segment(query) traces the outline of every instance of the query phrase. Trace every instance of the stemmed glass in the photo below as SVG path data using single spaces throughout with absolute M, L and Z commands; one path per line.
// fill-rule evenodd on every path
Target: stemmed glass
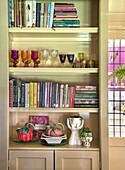
M 46 65 L 46 63 L 48 59 L 49 55 L 49 50 L 45 49 L 43 50 L 42 51 L 42 56 L 44 64 L 45 67 Z
M 19 61 L 19 59 L 18 50 L 11 50 L 11 58 L 13 63 L 13 67 L 16 67 L 16 65 Z
M 65 54 L 59 54 L 59 58 L 62 65 L 63 68 L 64 66 L 64 65 L 66 58 L 67 55 Z
M 30 61 L 31 63 L 31 56 L 29 55 L 27 50 L 22 50 L 21 53 L 21 57 L 23 64 L 24 62 L 24 67 L 29 67 Z
M 40 63 L 38 55 L 38 51 L 34 50 L 35 51 L 31 51 L 31 57 L 34 62 L 34 67 L 38 67 L 39 62 Z
M 71 68 L 74 60 L 74 54 L 67 54 L 68 61 L 68 63 L 69 61 Z
M 58 50 L 54 49 L 52 49 L 51 51 L 50 49 L 50 54 L 52 62 L 52 66 L 55 66 L 55 64 L 58 54 Z

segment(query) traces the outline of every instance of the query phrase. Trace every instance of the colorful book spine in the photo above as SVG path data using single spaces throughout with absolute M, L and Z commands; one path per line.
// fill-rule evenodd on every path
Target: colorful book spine
M 37 108 L 41 107 L 40 106 L 40 82 L 37 82 Z
M 50 28 L 52 28 L 53 21 L 54 15 L 54 2 L 51 2 L 51 6 L 50 17 Z
M 68 84 L 65 84 L 64 89 L 64 107 L 67 108 L 68 106 Z
M 52 107 L 55 108 L 56 106 L 56 83 L 54 81 L 52 88 Z
M 18 107 L 18 80 L 17 79 L 13 79 L 13 107 Z
M 48 87 L 48 83 L 46 81 L 45 83 L 44 86 L 45 84 L 44 89 L 44 106 L 46 109 L 47 105 L 47 99 L 48 95 L 47 97 L 48 93 L 47 89 Z
M 19 26 L 22 27 L 22 0 L 19 0 Z
M 39 106 L 40 105 L 39 107 L 42 107 L 43 105 L 43 82 L 40 82 L 40 92 L 39 97 L 40 95 L 39 100 L 39 104 L 40 102 Z
M 33 108 L 33 82 L 30 82 L 29 85 L 29 104 L 30 108 Z
M 70 86 L 70 102 L 69 107 L 72 108 L 74 107 L 74 86 Z
M 9 80 L 9 107 L 13 107 L 13 80 L 11 80 L 13 79 Z
M 48 7 L 48 3 L 44 3 L 44 28 L 48 27 L 47 26 L 47 17 Z
M 64 84 L 61 84 L 60 87 L 60 108 L 64 107 Z
M 25 83 L 25 108 L 28 108 L 28 83 Z
M 9 29 L 11 26 L 12 14 L 12 4 L 11 0 L 8 0 L 8 25 Z
M 32 27 L 36 27 L 36 0 L 32 0 Z
M 41 2 L 41 6 L 40 19 L 40 27 L 43 27 L 44 25 L 44 4 L 45 3 Z
M 33 82 L 33 108 L 36 108 L 37 106 L 37 82 Z
M 52 108 L 52 90 L 53 82 L 50 82 L 50 100 L 49 107 Z
M 22 3 L 22 26 L 25 27 L 26 27 L 26 9 L 27 11 L 26 6 L 26 0 L 23 0 Z
M 47 12 L 47 28 L 50 28 L 50 19 L 51 7 L 51 3 L 48 3 Z
M 19 0 L 16 0 L 15 8 L 16 8 L 15 14 L 16 16 L 16 27 L 19 27 L 20 26 L 19 17 Z
M 11 14 L 12 17 L 11 22 L 11 27 L 15 27 L 15 18 L 14 14 L 15 4 L 15 0 L 12 0 L 12 6 L 11 11 L 12 9 Z
M 25 81 L 21 81 L 21 96 L 20 107 L 25 107 Z
M 46 107 L 49 108 L 50 104 L 50 82 L 47 82 L 47 103 Z
M 36 3 L 36 27 L 40 27 L 40 22 L 41 8 L 41 3 Z

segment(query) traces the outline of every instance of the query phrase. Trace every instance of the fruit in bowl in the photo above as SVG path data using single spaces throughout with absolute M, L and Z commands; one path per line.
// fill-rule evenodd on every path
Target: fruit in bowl
M 45 133 L 47 136 L 58 137 L 64 135 L 64 125 L 62 123 L 58 123 L 56 124 L 52 127 L 48 128 Z
M 25 127 L 19 128 L 16 129 L 18 138 L 21 142 L 27 142 L 32 141 L 33 137 L 33 130 L 30 128 L 28 128 L 28 125 L 31 125 L 34 129 L 34 125 L 31 123 L 27 123 L 23 126 Z

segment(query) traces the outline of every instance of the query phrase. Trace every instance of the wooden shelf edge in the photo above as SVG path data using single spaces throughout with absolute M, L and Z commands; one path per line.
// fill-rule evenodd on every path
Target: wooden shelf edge
M 98 33 L 98 27 L 82 27 L 78 28 L 9 28 L 8 31 L 10 33 L 28 33 L 26 34 L 33 33 L 37 33 L 35 34 L 44 33 Z
M 87 112 L 98 112 L 99 108 L 9 108 L 9 111 L 12 112 L 25 112 L 23 113 L 28 112 L 32 113 L 31 112 L 36 114 L 36 113 L 40 114 L 38 113 L 73 113 L 78 112 L 76 113 Z

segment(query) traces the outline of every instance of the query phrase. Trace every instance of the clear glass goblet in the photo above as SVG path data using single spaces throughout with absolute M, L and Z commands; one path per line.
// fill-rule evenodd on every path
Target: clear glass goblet
M 56 62 L 58 54 L 58 50 L 54 49 L 53 49 L 51 50 L 50 51 L 50 55 L 52 63 L 53 68 L 56 64 Z
M 42 51 L 42 56 L 44 64 L 45 67 L 46 65 L 46 63 L 48 59 L 49 55 L 49 50 L 45 49 L 43 50 Z

